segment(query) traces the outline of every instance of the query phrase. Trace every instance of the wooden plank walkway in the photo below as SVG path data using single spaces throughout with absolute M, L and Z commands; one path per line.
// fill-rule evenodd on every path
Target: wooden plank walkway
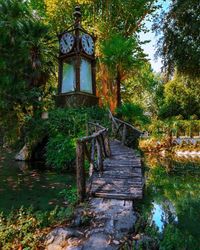
M 143 186 L 144 184 L 142 176 L 141 162 L 140 158 L 135 156 L 134 150 L 128 147 L 123 145 L 120 141 L 115 140 L 110 142 L 111 153 L 111 157 L 104 159 L 104 168 L 103 173 L 94 172 L 92 177 L 91 186 L 90 192 L 91 196 L 95 197 L 115 199 L 122 200 L 127 200 L 142 199 L 143 195 Z
M 84 205 L 77 208 L 75 212 L 75 217 L 72 223 L 71 227 L 59 228 L 54 229 L 47 237 L 45 250 L 52 250 L 56 249 L 67 250 L 119 250 L 122 243 L 126 241 L 125 236 L 132 232 L 137 218 L 134 209 L 134 204 L 133 200 L 142 198 L 143 192 L 143 183 L 140 157 L 135 157 L 134 150 L 125 146 L 119 141 L 115 140 L 110 142 L 111 156 L 104 159 L 103 165 L 104 165 L 102 173 L 95 171 L 91 177 L 90 185 L 88 183 L 88 189 L 90 186 L 90 195 L 87 206 L 87 211 Z M 87 226 L 82 226 L 82 215 L 89 214 L 90 216 L 90 220 Z M 62 244 L 63 248 L 60 247 Z

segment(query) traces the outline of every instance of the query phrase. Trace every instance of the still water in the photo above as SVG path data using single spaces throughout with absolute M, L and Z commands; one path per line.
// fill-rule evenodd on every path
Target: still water
M 151 236 L 153 235 L 159 241 L 159 249 L 181 249 L 196 250 L 200 249 L 200 158 L 189 158 L 191 159 L 181 158 L 163 157 L 156 155 L 145 155 L 144 159 L 146 168 L 145 174 L 146 180 L 146 185 L 145 198 L 142 202 L 142 211 L 146 216 L 148 223 L 148 228 L 146 233 Z
M 63 189 L 70 189 L 75 183 L 75 176 L 71 174 L 65 173 L 61 174 L 50 170 L 44 169 L 42 163 L 34 163 L 18 162 L 13 160 L 11 155 L 3 156 L 1 153 L 0 158 L 0 211 L 8 213 L 13 209 L 17 209 L 21 207 L 28 207 L 32 206 L 36 210 L 49 210 L 53 209 L 56 205 L 63 206 L 67 206 L 67 202 L 63 199 L 60 193 Z
M 145 171 L 146 185 L 145 196 L 143 200 L 140 204 L 140 213 L 144 216 L 148 226 L 143 231 L 144 234 L 156 239 L 158 241 L 159 249 L 169 249 L 181 250 L 185 249 L 192 250 L 200 250 L 200 159 L 182 159 L 178 158 L 174 159 L 170 157 L 163 157 L 156 155 L 145 155 L 144 159 L 145 165 Z M 33 164 L 13 161 L 11 156 L 5 156 L 0 155 L 0 211 L 9 212 L 14 208 L 18 208 L 22 206 L 27 207 L 33 206 L 35 210 L 51 210 L 56 205 L 63 206 L 67 206 L 66 201 L 58 194 L 64 189 L 70 189 L 75 183 L 75 178 L 72 174 L 66 173 L 61 174 L 48 170 L 43 169 L 39 163 Z

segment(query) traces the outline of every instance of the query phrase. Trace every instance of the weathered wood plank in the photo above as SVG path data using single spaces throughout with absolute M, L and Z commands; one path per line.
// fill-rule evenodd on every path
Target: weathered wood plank
M 122 200 L 127 200 L 142 199 L 142 192 L 134 193 L 136 194 L 132 194 L 116 193 L 118 194 L 110 193 L 112 194 L 100 192 L 96 192 L 94 196 L 96 197 L 103 198 L 115 199 Z
M 90 193 L 92 196 L 104 198 L 122 199 L 127 200 L 141 199 L 143 194 L 143 182 L 141 166 L 141 161 L 139 157 L 136 157 L 133 150 L 125 146 L 120 142 L 115 140 L 110 142 L 111 156 L 103 161 L 104 170 L 101 174 L 97 173 L 93 173 Z
M 124 179 L 128 179 L 136 177 L 140 177 L 141 179 L 141 173 L 135 173 L 129 172 L 129 173 L 122 171 L 120 172 L 114 171 L 110 170 L 112 171 L 104 171 L 104 176 L 105 178 L 109 178 L 113 177 L 115 180 L 115 178 L 117 179 L 119 178 Z
M 80 142 L 77 143 L 76 152 L 76 165 L 77 183 L 78 197 L 80 201 L 83 201 L 85 197 L 86 193 L 85 177 L 84 162 L 84 144 Z

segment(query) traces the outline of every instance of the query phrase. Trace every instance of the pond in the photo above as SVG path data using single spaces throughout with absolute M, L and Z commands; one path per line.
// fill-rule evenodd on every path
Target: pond
M 28 207 L 32 206 L 34 210 L 52 210 L 56 205 L 66 207 L 68 202 L 61 195 L 63 190 L 71 189 L 75 184 L 75 177 L 73 174 L 65 173 L 58 173 L 54 171 L 50 170 L 44 169 L 44 164 L 40 163 L 16 162 L 18 161 L 13 160 L 13 154 L 5 156 L 1 151 L 0 160 L 0 211 L 8 213 L 13 209 L 17 209 L 21 207 Z
M 195 250 L 200 249 L 200 232 L 199 228 L 200 224 L 200 158 L 187 159 L 183 158 L 162 157 L 159 155 L 155 155 L 147 154 L 144 158 L 146 169 L 145 173 L 146 183 L 145 198 L 140 204 L 140 209 L 148 225 L 146 228 L 144 233 L 152 237 L 156 238 L 160 249 L 184 249 Z
M 160 249 L 183 249 L 196 250 L 200 249 L 200 229 L 199 231 L 200 220 L 200 160 L 195 158 L 187 159 L 182 158 L 162 157 L 159 155 L 146 154 L 144 158 L 145 166 L 145 176 L 146 180 L 145 195 L 144 199 L 138 204 L 138 208 L 147 226 L 139 231 L 153 238 L 158 242 Z M 0 210 L 7 213 L 14 209 L 20 208 L 21 206 L 28 207 L 32 206 L 36 210 L 51 210 L 57 205 L 65 207 L 67 203 L 60 194 L 64 189 L 71 189 L 75 184 L 75 175 L 67 173 L 58 173 L 43 168 L 43 165 L 38 163 L 32 163 L 18 162 L 14 161 L 12 155 L 4 158 L 1 154 L 0 159 Z

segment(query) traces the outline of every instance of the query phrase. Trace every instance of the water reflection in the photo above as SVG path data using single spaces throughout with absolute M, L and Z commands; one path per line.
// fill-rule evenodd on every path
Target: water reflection
M 75 178 L 72 174 L 65 174 L 58 173 L 45 169 L 43 164 L 37 163 L 17 162 L 13 160 L 7 159 L 1 159 L 0 162 L 0 211 L 9 212 L 13 208 L 19 208 L 22 206 L 27 207 L 31 206 L 37 210 L 48 210 L 52 209 L 52 206 L 58 205 L 65 206 L 63 198 L 60 197 L 59 194 L 63 189 L 69 189 L 73 184 L 74 186 Z
M 145 155 L 145 164 L 147 168 L 146 173 L 146 199 L 142 202 L 145 204 L 143 213 L 144 212 L 148 214 L 149 221 L 149 225 L 156 228 L 158 234 L 160 239 L 160 249 L 191 249 L 193 250 L 200 249 L 200 231 L 198 227 L 200 224 L 200 178 L 200 161 L 196 160 L 190 161 L 179 158 L 167 157 L 163 157 L 156 155 Z
M 163 204 L 160 204 L 153 202 L 153 208 L 151 212 L 152 216 L 153 215 L 152 219 L 152 223 L 155 223 L 159 230 L 159 232 L 163 232 L 165 226 L 170 223 L 177 223 L 178 221 L 178 217 L 177 217 L 175 208 L 173 204 L 169 201 L 165 201 L 164 207 Z

